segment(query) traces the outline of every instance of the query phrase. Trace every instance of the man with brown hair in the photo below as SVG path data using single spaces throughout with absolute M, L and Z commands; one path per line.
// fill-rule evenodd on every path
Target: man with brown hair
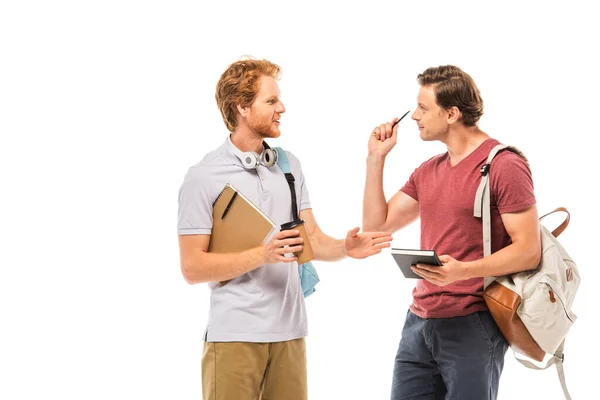
M 276 233 L 265 245 L 239 253 L 222 254 L 208 253 L 212 223 L 212 205 L 226 183 L 230 183 L 279 226 L 293 220 L 290 188 L 282 170 L 266 155 L 274 153 L 263 140 L 280 137 L 280 117 L 285 112 L 277 83 L 281 68 L 266 60 L 244 60 L 232 63 L 221 76 L 216 89 L 216 100 L 230 135 L 218 149 L 207 154 L 202 161 L 189 169 L 179 192 L 178 230 L 182 273 L 189 284 L 208 282 L 211 289 L 211 304 L 208 324 L 206 329 L 202 369 L 203 396 L 204 400 L 243 400 L 268 399 L 307 400 L 306 358 L 304 338 L 307 334 L 307 318 L 296 258 L 285 255 L 302 250 L 303 243 L 296 230 L 286 230 Z M 325 235 L 320 229 L 312 212 L 307 188 L 299 160 L 286 150 L 292 172 L 299 214 L 304 223 L 316 260 L 333 261 L 346 257 L 363 258 L 379 253 L 393 239 L 387 232 L 358 232 L 359 228 L 350 229 L 345 239 L 337 240 Z M 231 280 L 224 286 L 218 282 Z
M 421 218 L 421 249 L 435 249 L 444 266 L 414 265 L 412 270 L 423 279 L 417 281 L 413 294 L 413 301 L 407 314 L 395 362 L 391 399 L 440 399 L 483 400 L 496 398 L 507 344 L 487 308 L 482 295 L 484 277 L 505 275 L 536 268 L 540 259 L 540 240 L 536 204 L 531 173 L 526 162 L 514 153 L 505 151 L 495 156 L 493 168 L 489 171 L 492 197 L 492 255 L 484 258 L 481 220 L 473 216 L 474 199 L 480 180 L 480 171 L 490 151 L 498 142 L 476 126 L 483 113 L 483 103 L 479 90 L 470 76 L 455 66 L 442 66 L 428 69 L 418 76 L 420 87 L 417 110 L 411 115 L 418 125 L 421 139 L 425 141 L 438 140 L 446 145 L 447 152 L 430 158 L 414 170 L 406 184 L 387 202 L 384 196 L 382 178 L 385 158 L 397 141 L 397 128 L 388 123 L 376 127 L 369 138 L 363 214 L 363 229 L 377 229 L 394 232 Z

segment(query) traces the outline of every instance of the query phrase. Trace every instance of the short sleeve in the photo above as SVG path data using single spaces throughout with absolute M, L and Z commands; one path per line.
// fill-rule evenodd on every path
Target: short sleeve
M 492 200 L 497 207 L 500 214 L 518 212 L 528 208 L 536 203 L 533 181 L 530 169 L 526 161 L 516 154 L 509 151 L 505 151 L 497 155 L 497 159 L 492 162 L 490 173 Z
M 417 201 L 419 201 L 418 197 L 418 193 L 416 183 L 416 176 L 420 168 L 416 168 L 410 176 L 408 181 L 405 184 L 400 190 L 401 191 L 408 195 Z
M 178 202 L 178 221 L 177 230 L 179 235 L 206 234 L 210 234 L 212 229 L 212 203 L 210 199 L 209 188 L 209 180 L 201 171 L 198 167 L 192 167 L 186 175 L 179 191 Z

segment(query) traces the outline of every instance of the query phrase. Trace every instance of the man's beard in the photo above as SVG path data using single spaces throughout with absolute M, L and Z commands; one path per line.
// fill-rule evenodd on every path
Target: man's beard
M 276 138 L 280 136 L 280 131 L 274 127 L 274 121 L 270 120 L 268 122 L 264 120 L 257 124 L 250 124 L 250 128 L 257 133 L 260 137 L 265 138 Z

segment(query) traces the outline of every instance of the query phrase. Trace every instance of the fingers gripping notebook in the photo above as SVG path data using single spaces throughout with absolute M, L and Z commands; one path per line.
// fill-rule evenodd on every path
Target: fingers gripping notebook
M 434 250 L 403 249 L 392 248 L 391 253 L 402 272 L 406 278 L 423 279 L 423 278 L 412 271 L 411 266 L 420 263 L 438 266 L 442 266 L 442 264 Z

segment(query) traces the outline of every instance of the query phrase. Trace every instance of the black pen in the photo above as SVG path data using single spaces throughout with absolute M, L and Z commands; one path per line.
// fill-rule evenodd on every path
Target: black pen
M 238 193 L 235 191 L 232 197 L 226 207 L 222 215 L 221 219 L 223 219 L 228 212 L 232 204 Z
M 392 125 L 392 128 L 400 122 L 410 111 L 410 110 L 408 111 L 397 121 Z

